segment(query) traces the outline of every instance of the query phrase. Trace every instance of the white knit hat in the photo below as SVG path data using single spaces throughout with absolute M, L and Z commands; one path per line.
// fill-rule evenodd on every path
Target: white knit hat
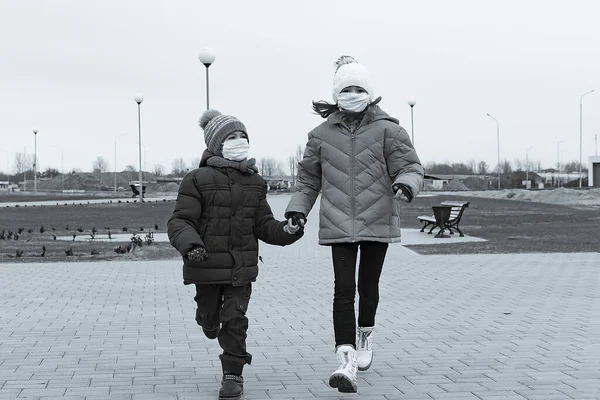
M 363 65 L 358 63 L 355 59 L 349 56 L 341 56 L 336 62 L 335 64 L 337 68 L 333 78 L 333 85 L 332 96 L 335 103 L 337 103 L 338 96 L 342 90 L 350 86 L 357 86 L 363 88 L 369 95 L 369 100 L 372 101 L 374 97 L 374 90 L 371 82 L 371 78 L 369 72 Z

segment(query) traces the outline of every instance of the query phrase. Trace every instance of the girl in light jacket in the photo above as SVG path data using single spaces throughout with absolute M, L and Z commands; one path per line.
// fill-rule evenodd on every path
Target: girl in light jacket
M 350 56 L 341 56 L 335 64 L 336 70 L 333 80 L 333 104 L 325 102 L 313 102 L 313 110 L 327 120 L 309 132 L 304 155 L 298 166 L 298 190 L 292 197 L 284 214 L 291 226 L 304 222 L 320 193 L 319 244 L 331 246 L 335 281 L 334 285 L 333 320 L 337 357 L 341 366 L 330 376 L 329 385 L 341 392 L 357 392 L 356 371 L 370 368 L 373 359 L 372 338 L 379 297 L 379 282 L 388 244 L 400 241 L 399 202 L 412 202 L 422 187 L 424 170 L 407 133 L 399 124 L 398 120 L 389 116 L 377 105 L 382 98 L 375 98 L 367 69 Z M 356 264 L 359 247 L 360 255 L 358 278 L 359 305 L 358 328 L 354 310 L 356 286 Z

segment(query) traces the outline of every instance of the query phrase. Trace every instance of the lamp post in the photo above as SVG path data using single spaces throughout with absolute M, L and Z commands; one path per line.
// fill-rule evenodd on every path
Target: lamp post
M 529 147 L 526 151 L 526 189 L 528 189 L 530 188 L 528 176 L 529 170 L 529 164 L 528 153 L 532 148 L 533 147 Z
M 209 68 L 216 58 L 214 52 L 211 48 L 206 48 L 197 55 L 200 61 L 206 68 L 206 103 L 207 111 L 210 107 L 209 90 Z
M 488 112 L 486 115 L 495 121 L 497 126 L 497 149 L 498 169 L 498 188 L 500 191 L 501 187 L 501 182 L 500 184 L 501 179 L 501 175 L 500 156 L 500 138 L 499 140 L 500 134 L 500 125 L 498 120 L 490 114 Z
M 583 97 L 594 92 L 596 90 L 594 89 L 585 93 L 580 96 L 580 105 L 579 126 L 580 130 L 579 151 L 579 188 L 582 188 L 582 136 L 583 138 L 582 131 L 583 108 Z
M 138 106 L 138 133 L 139 137 L 138 139 L 139 147 L 138 145 L 139 151 L 139 192 L 140 200 L 143 204 L 144 200 L 143 195 L 143 186 L 142 163 L 141 140 L 141 104 L 144 99 L 141 94 L 137 94 L 134 99 Z
M 39 130 L 35 129 L 33 130 L 34 136 L 34 161 L 33 165 L 34 169 L 34 194 L 37 195 L 37 135 L 38 131 Z
M 124 136 L 128 135 L 127 133 L 115 136 L 114 141 L 114 192 L 117 192 L 117 139 Z
M 413 109 L 416 103 L 417 102 L 413 100 L 409 100 L 408 103 L 409 107 L 410 105 L 411 113 L 411 125 L 412 143 L 414 147 L 414 120 Z

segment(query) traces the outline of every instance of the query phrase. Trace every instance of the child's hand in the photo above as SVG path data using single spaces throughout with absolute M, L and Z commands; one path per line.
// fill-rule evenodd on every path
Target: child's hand
M 291 219 L 288 219 L 288 223 L 283 227 L 284 232 L 291 235 L 294 235 L 301 231 L 304 228 L 299 224 L 294 224 L 293 218 L 289 218 Z
M 188 252 L 186 256 L 190 261 L 199 262 L 204 261 L 207 257 L 207 253 L 205 248 L 201 247 L 196 247 Z
M 399 184 L 393 186 L 393 189 L 395 193 L 394 198 L 399 201 L 409 202 L 412 200 L 412 196 L 409 189 L 404 186 L 404 185 Z
M 284 227 L 284 231 L 289 234 L 293 235 L 303 231 L 306 220 L 304 214 L 296 212 L 293 212 L 286 215 L 288 218 L 288 223 Z

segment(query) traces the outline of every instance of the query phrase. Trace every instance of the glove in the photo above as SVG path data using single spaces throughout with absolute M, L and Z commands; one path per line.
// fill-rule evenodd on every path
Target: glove
M 303 231 L 306 220 L 306 218 L 303 213 L 295 212 L 290 212 L 285 214 L 288 220 L 288 224 L 284 226 L 284 231 L 289 234 L 296 234 Z
M 406 202 L 410 202 L 411 201 L 413 197 L 411 192 L 409 188 L 405 185 L 401 184 L 395 184 L 393 187 L 395 194 L 394 198 L 397 200 Z
M 201 247 L 195 247 L 187 253 L 186 257 L 191 261 L 198 262 L 204 261 L 207 257 L 207 253 L 205 248 Z
M 295 235 L 303 230 L 303 227 L 298 224 L 299 225 L 294 224 L 292 219 L 290 217 L 287 224 L 283 226 L 283 228 L 284 232 L 291 235 Z

